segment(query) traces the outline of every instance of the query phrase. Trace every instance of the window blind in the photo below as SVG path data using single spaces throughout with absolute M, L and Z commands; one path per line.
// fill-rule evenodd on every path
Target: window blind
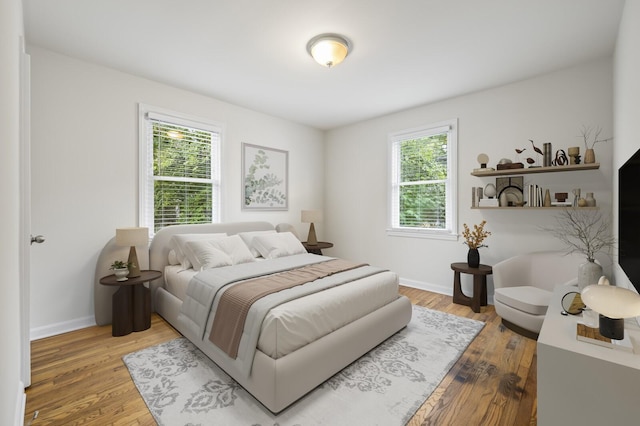
M 391 162 L 391 228 L 400 230 L 404 228 L 438 230 L 450 230 L 450 213 L 449 138 L 452 128 L 451 124 L 429 128 L 412 130 L 393 135 L 390 140 Z
M 143 213 L 145 225 L 151 227 L 154 232 L 163 227 L 178 224 L 209 223 L 218 221 L 220 183 L 219 185 L 219 157 L 220 133 L 215 126 L 193 120 L 157 113 L 147 112 L 144 116 L 146 150 L 144 164 L 146 171 L 144 186 Z

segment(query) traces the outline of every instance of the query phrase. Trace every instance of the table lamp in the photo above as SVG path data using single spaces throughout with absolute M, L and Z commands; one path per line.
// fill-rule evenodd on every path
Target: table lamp
M 624 318 L 628 318 L 640 316 L 640 295 L 628 289 L 620 287 L 608 285 L 608 280 L 601 278 L 600 282 L 604 284 L 590 285 L 584 288 L 581 293 L 582 300 L 586 306 L 599 314 L 599 331 L 602 336 L 621 341 L 624 337 Z
M 301 215 L 301 223 L 310 223 L 310 226 L 307 241 L 307 245 L 318 245 L 318 243 L 315 230 L 314 223 L 321 223 L 323 219 L 322 211 L 318 210 L 302 210 Z
M 139 262 L 138 262 L 136 250 L 136 246 L 148 246 L 149 237 L 148 228 L 144 227 L 132 227 L 128 228 L 116 228 L 116 244 L 120 246 L 130 246 L 128 261 L 130 265 L 128 277 L 133 278 L 138 277 L 141 275 Z

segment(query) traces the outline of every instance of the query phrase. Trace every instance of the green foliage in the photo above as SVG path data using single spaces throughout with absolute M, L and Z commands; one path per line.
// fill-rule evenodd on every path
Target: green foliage
M 446 225 L 446 187 L 444 182 L 447 178 L 447 134 L 440 134 L 429 137 L 402 141 L 400 148 L 400 159 L 401 163 L 400 178 L 400 216 L 399 226 L 404 227 L 411 227 L 445 229 Z
M 266 205 L 284 205 L 287 196 L 277 188 L 283 182 L 273 173 L 266 172 L 271 168 L 268 162 L 268 156 L 264 150 L 258 150 L 245 178 L 245 206 L 249 206 L 253 204 Z M 259 172 L 263 175 L 259 178 L 256 176 Z
M 154 185 L 154 227 L 156 231 L 162 227 L 176 224 L 195 223 L 211 223 L 213 197 L 211 180 L 211 140 L 212 136 L 210 132 L 162 123 L 153 123 L 153 137 L 154 149 L 153 168 L 154 174 L 157 178 Z
M 119 269 L 130 268 L 134 266 L 131 262 L 127 262 L 119 260 L 117 260 L 113 262 L 110 267 L 111 270 Z

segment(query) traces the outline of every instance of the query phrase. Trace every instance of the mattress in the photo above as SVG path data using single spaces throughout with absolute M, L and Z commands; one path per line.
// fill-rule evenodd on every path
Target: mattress
M 398 281 L 396 273 L 386 271 L 363 279 L 284 303 L 269 312 L 262 323 L 258 345 L 259 350 L 274 359 L 282 357 L 356 320 L 397 299 L 398 295 Z M 165 268 L 166 289 L 183 301 L 190 279 L 198 273 L 192 269 L 183 271 L 180 265 L 170 265 Z

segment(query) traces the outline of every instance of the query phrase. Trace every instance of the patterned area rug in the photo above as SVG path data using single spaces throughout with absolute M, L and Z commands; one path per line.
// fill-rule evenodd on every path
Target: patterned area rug
M 123 359 L 139 391 L 159 425 L 203 425 L 300 426 L 323 425 L 404 425 L 430 395 L 482 328 L 484 323 L 420 307 L 414 306 L 412 319 L 408 326 L 394 335 L 279 414 L 273 415 L 185 338 L 180 338 L 127 355 Z

